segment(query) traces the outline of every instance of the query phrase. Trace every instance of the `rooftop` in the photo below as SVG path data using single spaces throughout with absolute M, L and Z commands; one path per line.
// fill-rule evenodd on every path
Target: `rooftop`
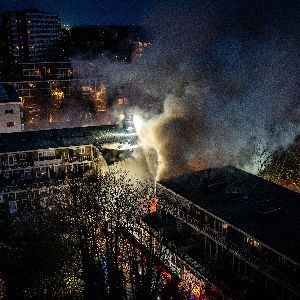
M 279 252 L 299 263 L 300 259 L 300 195 L 296 193 L 251 174 L 231 166 L 227 166 L 222 168 L 216 168 L 199 171 L 160 181 L 162 185 L 210 212 L 211 213 Z
M 20 100 L 16 92 L 14 87 L 11 85 L 5 84 L 0 82 L 0 104 L 3 103 L 16 102 L 20 102 Z
M 26 151 L 40 149 L 44 149 L 65 147 L 85 145 L 90 145 L 99 146 L 99 147 L 105 143 L 116 142 L 123 142 L 134 143 L 137 139 L 137 133 L 128 133 L 117 125 L 106 125 L 104 126 L 95 126 L 87 127 L 69 128 L 34 131 L 19 132 L 0 134 L 0 153 Z

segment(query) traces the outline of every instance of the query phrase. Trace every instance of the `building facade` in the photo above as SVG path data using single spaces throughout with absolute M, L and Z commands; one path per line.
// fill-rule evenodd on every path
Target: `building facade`
M 104 172 L 111 161 L 105 158 L 101 147 L 105 143 L 112 143 L 116 141 L 123 142 L 130 140 L 134 143 L 137 141 L 137 134 L 128 134 L 117 126 L 97 126 L 95 127 L 72 128 L 45 130 L 43 131 L 31 131 L 19 133 L 3 134 L 0 137 L 0 212 L 2 221 L 10 213 L 14 213 L 29 201 L 34 189 L 37 194 L 42 187 L 61 184 L 66 177 L 71 178 L 80 178 L 88 171 L 93 171 L 96 173 Z
M 21 112 L 20 108 L 21 102 L 13 86 L 8 85 L 0 83 L 0 133 L 20 132 L 23 128 L 21 121 Z
M 73 72 L 70 62 L 63 62 L 57 61 L 59 62 L 53 61 L 52 62 L 46 61 L 38 62 L 19 63 L 16 69 L 16 77 L 25 81 L 31 81 L 54 80 L 67 80 L 72 78 Z
M 14 65 L 21 62 L 37 62 L 46 60 L 48 61 L 55 56 L 60 40 L 60 33 L 61 27 L 60 20 L 57 14 L 54 13 L 42 12 L 35 9 L 28 9 L 20 11 L 13 11 L 4 13 L 3 18 L 6 27 L 8 46 L 8 51 L 11 64 Z
M 163 215 L 170 215 L 177 219 L 177 230 L 183 232 L 188 241 L 180 247 L 180 254 L 196 262 L 201 272 L 224 288 L 233 291 L 233 299 L 300 299 L 300 286 L 298 278 L 300 274 L 299 255 L 300 251 L 298 241 L 300 237 L 299 223 L 300 207 L 299 195 L 255 176 L 232 167 L 202 171 L 174 178 L 157 183 L 157 191 L 159 198 L 158 205 Z

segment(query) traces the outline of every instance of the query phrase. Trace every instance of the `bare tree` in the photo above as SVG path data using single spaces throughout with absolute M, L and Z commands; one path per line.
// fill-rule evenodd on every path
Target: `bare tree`
M 295 191 L 300 192 L 300 175 L 299 177 L 300 169 L 300 137 L 297 137 L 292 144 L 291 144 L 285 149 L 282 148 L 275 151 L 270 157 L 265 166 L 259 173 L 259 175 L 266 179 L 287 187 Z
M 35 209 L 27 210 L 15 218 L 12 222 L 8 231 L 5 245 L 0 250 L 1 271 L 5 289 L 5 294 L 4 299 L 77 299 L 76 289 L 71 289 L 66 280 L 70 277 L 70 274 L 76 274 L 79 270 L 75 255 L 73 242 L 65 234 L 66 229 L 60 217 L 60 214 L 54 211 L 45 210 L 40 207 L 36 207 Z
M 13 262 L 10 255 L 16 251 L 15 257 L 26 257 L 29 266 L 33 260 L 32 266 L 36 265 L 41 267 L 41 272 L 37 272 L 38 284 L 34 280 L 34 276 L 23 286 L 21 280 L 31 268 L 24 267 L 18 278 L 18 296 L 10 294 L 11 287 L 16 281 L 15 275 L 6 271 L 8 299 L 65 299 L 69 297 L 73 299 L 150 299 L 156 299 L 160 295 L 164 295 L 169 298 L 173 295 L 178 295 L 177 290 L 178 282 L 167 282 L 162 275 L 166 269 L 165 264 L 169 254 L 166 246 L 167 242 L 163 230 L 155 230 L 144 222 L 141 208 L 147 204 L 153 193 L 148 183 L 129 178 L 125 172 L 108 172 L 100 176 L 86 176 L 82 179 L 67 179 L 62 185 L 44 188 L 32 201 L 35 208 L 21 214 L 15 221 L 20 220 L 15 232 L 15 244 L 10 241 L 8 252 L 4 255 L 8 269 Z M 24 253 L 30 251 L 31 244 L 39 255 L 31 256 Z M 28 227 L 35 233 L 31 235 L 21 229 Z M 50 285 L 57 291 L 50 294 Z M 20 263 L 16 259 L 15 268 Z

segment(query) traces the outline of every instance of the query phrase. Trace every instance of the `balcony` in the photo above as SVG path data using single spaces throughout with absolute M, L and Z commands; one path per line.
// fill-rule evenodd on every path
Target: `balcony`
M 64 159 L 64 163 L 75 163 L 88 161 L 92 161 L 92 156 L 90 155 L 83 155 L 81 156 L 76 156 L 68 158 L 66 158 Z
M 36 167 L 43 166 L 54 165 L 58 165 L 62 164 L 63 160 L 62 159 L 58 159 L 54 157 L 43 157 L 45 158 L 41 160 L 41 159 L 37 161 L 34 161 L 34 166 Z
M 23 160 L 25 161 L 19 160 L 21 161 L 18 161 L 13 164 L 7 165 L 9 164 L 1 164 L 0 167 L 0 171 L 7 171 L 19 169 L 24 169 L 24 168 L 33 166 L 33 162 Z

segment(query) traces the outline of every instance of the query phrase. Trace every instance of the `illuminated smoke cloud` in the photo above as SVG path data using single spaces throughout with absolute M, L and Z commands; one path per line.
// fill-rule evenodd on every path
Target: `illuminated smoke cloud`
M 125 91 L 132 104 L 147 113 L 151 112 L 155 114 L 151 120 L 147 122 L 141 136 L 144 144 L 155 148 L 159 162 L 157 178 L 163 178 L 180 174 L 195 169 L 230 164 L 255 172 L 256 162 L 263 150 L 272 151 L 279 146 L 291 142 L 299 131 L 300 122 L 299 81 L 299 47 L 298 43 L 299 21 L 296 14 L 299 9 L 299 1 L 239 1 L 206 1 L 199 7 L 198 1 L 173 2 L 159 7 L 148 19 L 148 28 L 152 36 L 151 45 L 140 58 L 131 64 L 111 63 L 101 60 L 95 60 L 93 69 L 89 68 L 89 72 L 101 74 L 107 83 L 113 85 L 127 84 Z

